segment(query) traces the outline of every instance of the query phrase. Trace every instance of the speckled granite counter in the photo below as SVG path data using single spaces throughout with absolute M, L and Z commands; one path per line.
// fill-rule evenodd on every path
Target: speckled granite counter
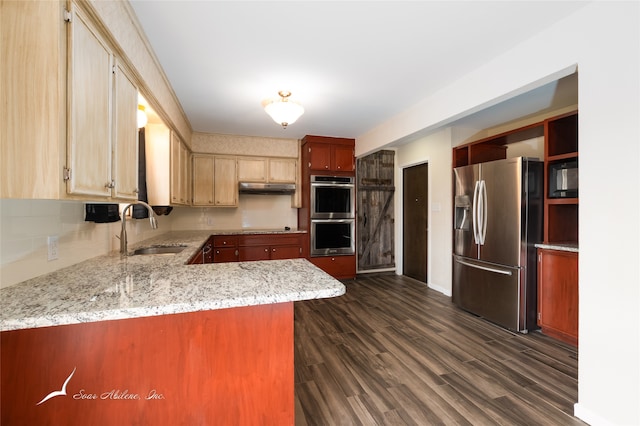
M 187 245 L 179 254 L 130 256 L 123 259 L 117 252 L 95 258 L 0 290 L 0 331 L 189 312 L 340 296 L 346 291 L 344 285 L 304 259 L 299 259 L 193 265 L 185 264 L 212 232 L 208 231 L 170 232 L 131 246 L 129 250 L 148 245 Z M 280 232 L 266 230 L 261 233 Z
M 578 245 L 575 243 L 539 243 L 534 245 L 537 248 L 552 250 L 555 250 L 573 252 L 579 252 Z

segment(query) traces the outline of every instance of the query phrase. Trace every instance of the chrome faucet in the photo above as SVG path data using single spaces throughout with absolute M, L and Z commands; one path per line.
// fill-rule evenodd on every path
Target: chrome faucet
M 122 211 L 122 223 L 121 232 L 119 237 L 120 241 L 120 251 L 121 255 L 128 256 L 127 242 L 126 221 L 126 214 L 128 209 L 132 206 L 136 204 L 141 204 L 146 207 L 149 213 L 149 217 L 150 223 L 152 229 L 158 229 L 157 220 L 154 211 L 150 205 L 142 201 L 139 201 L 132 203 L 125 206 Z

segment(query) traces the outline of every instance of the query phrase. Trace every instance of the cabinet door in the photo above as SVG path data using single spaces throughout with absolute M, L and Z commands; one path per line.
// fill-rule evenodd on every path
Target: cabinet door
M 225 248 L 214 248 L 213 261 L 215 263 L 234 262 L 238 261 L 238 257 L 239 253 L 237 248 L 233 247 L 229 247 Z
M 203 264 L 206 263 L 204 259 L 204 249 L 202 248 L 197 251 L 197 252 L 188 262 L 189 265 L 199 264 Z
M 308 148 L 310 156 L 309 167 L 312 170 L 325 170 L 327 171 L 331 169 L 331 145 L 327 144 L 316 144 L 310 143 Z
M 170 158 L 170 180 L 171 204 L 188 204 L 189 200 L 189 169 L 188 165 L 189 159 L 189 152 L 175 132 L 172 131 L 170 138 L 171 151 Z
M 356 264 L 355 255 L 347 255 L 345 256 L 333 256 L 313 257 L 309 258 L 309 261 L 337 279 L 351 279 L 355 277 L 356 273 Z
M 269 159 L 269 182 L 276 183 L 296 183 L 297 169 L 297 161 L 294 159 Z
M 214 178 L 214 183 L 215 187 L 214 194 L 215 206 L 237 206 L 237 196 L 238 190 L 237 186 L 236 165 L 236 159 L 229 157 L 215 157 Z
M 63 103 L 66 98 L 63 92 L 66 65 L 65 60 L 66 28 L 60 17 L 60 2 L 2 1 L 0 5 L 0 58 L 0 86 L 2 102 L 0 132 L 0 168 L 2 175 L 0 182 L 0 198 L 59 199 L 61 172 L 60 150 L 65 148 L 59 144 L 63 134 L 65 112 Z
M 538 324 L 544 333 L 551 335 L 571 344 L 577 345 L 578 337 L 578 257 L 577 253 L 552 250 L 546 250 L 538 249 Z
M 67 166 L 72 170 L 67 189 L 67 193 L 106 197 L 111 195 L 111 142 L 112 136 L 111 118 L 112 74 L 113 56 L 109 47 L 84 15 L 74 5 L 73 10 L 74 17 L 70 25 L 69 66 L 68 79 L 69 127 L 67 155 Z
M 244 247 L 239 247 L 239 261 L 247 261 L 270 260 L 270 246 L 252 246 L 250 247 L 246 246 Z
M 237 162 L 238 172 L 238 182 L 267 182 L 267 160 L 263 158 L 238 158 Z
M 113 173 L 115 186 L 112 193 L 114 197 L 125 199 L 134 200 L 138 198 L 138 139 L 137 116 L 138 91 L 136 86 L 123 68 L 121 64 L 117 63 L 115 69 L 114 112 L 114 129 L 113 150 L 114 154 Z
M 302 257 L 302 249 L 300 245 L 288 245 L 284 246 L 276 246 L 270 247 L 270 259 L 274 260 L 281 259 L 290 259 Z
M 188 205 L 190 204 L 191 196 L 191 188 L 190 181 L 191 183 L 190 175 L 191 177 L 190 168 L 190 152 L 184 143 L 180 143 L 180 198 L 183 204 Z
M 332 170 L 337 171 L 354 171 L 354 149 L 349 146 L 335 145 L 332 147 L 333 161 L 332 166 Z
M 209 155 L 193 155 L 193 200 L 192 204 L 195 206 L 214 206 L 214 157 Z

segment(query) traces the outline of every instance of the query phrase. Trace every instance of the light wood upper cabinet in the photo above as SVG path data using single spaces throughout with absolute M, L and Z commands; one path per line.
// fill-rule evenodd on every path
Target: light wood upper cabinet
M 190 153 L 188 149 L 176 133 L 171 131 L 170 149 L 171 153 L 170 158 L 170 180 L 171 204 L 188 205 L 191 198 L 189 192 L 190 182 L 189 163 Z
M 65 117 L 66 28 L 62 18 L 63 5 L 59 2 L 47 1 L 0 1 L 0 86 L 2 90 L 2 105 L 0 109 L 0 167 L 2 174 L 0 181 L 0 198 L 29 198 L 58 199 L 64 188 L 62 181 L 62 167 L 64 159 L 66 130 Z
M 137 172 L 138 168 L 138 133 L 136 120 L 138 88 L 124 66 L 115 56 L 110 46 L 95 26 L 74 3 L 70 25 L 68 76 L 68 100 L 67 181 L 67 192 L 72 195 L 130 200 L 137 200 L 138 192 Z
M 192 158 L 193 166 L 193 195 L 192 206 L 210 206 L 214 204 L 214 157 L 210 155 L 206 155 L 194 154 Z
M 215 206 L 226 206 L 233 207 L 237 206 L 238 190 L 236 171 L 236 157 L 217 157 L 216 155 L 214 163 L 214 178 Z
M 68 124 L 67 167 L 69 171 L 67 190 L 68 194 L 75 194 L 104 197 L 110 197 L 112 187 L 111 160 L 112 146 L 111 105 L 113 89 L 113 53 L 99 33 L 78 8 L 73 4 L 73 15 L 70 25 L 68 79 Z
M 269 182 L 276 183 L 296 183 L 297 169 L 297 160 L 293 159 L 275 159 L 269 159 Z
M 243 158 L 238 158 L 237 162 L 238 182 L 267 182 L 267 176 L 268 160 L 265 158 L 241 157 Z
M 297 160 L 290 158 L 274 158 L 252 157 L 239 157 L 237 161 L 238 173 L 238 182 L 258 182 L 281 183 L 296 183 L 297 169 Z
M 67 11 L 67 1 L 31 1 L 3 2 L 0 6 L 2 44 L 0 77 L 3 89 L 3 104 L 11 107 L 2 109 L 2 143 L 0 159 L 3 175 L 1 190 L 1 198 L 70 198 L 92 200 L 137 198 L 137 129 L 135 118 L 137 107 L 137 87 L 130 75 L 117 61 L 108 38 L 79 3 L 69 2 L 71 9 Z
M 137 116 L 138 89 L 127 73 L 122 63 L 117 62 L 115 67 L 114 130 L 113 149 L 114 153 L 113 172 L 115 186 L 113 190 L 113 196 L 123 199 L 138 199 L 138 139 Z
M 232 207 L 237 207 L 238 190 L 236 172 L 236 158 L 232 157 L 216 156 L 208 154 L 193 154 L 193 161 L 192 177 L 193 187 L 193 200 L 192 205 L 197 206 Z

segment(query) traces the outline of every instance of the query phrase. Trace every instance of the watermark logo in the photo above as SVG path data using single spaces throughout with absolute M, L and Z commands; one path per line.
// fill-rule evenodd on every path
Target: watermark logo
M 68 377 L 64 382 L 61 389 L 50 393 L 46 396 L 38 403 L 35 405 L 39 405 L 54 397 L 59 396 L 64 396 L 68 395 L 66 390 L 68 384 L 74 374 L 76 370 L 75 366 L 73 370 L 71 373 Z
M 113 389 L 109 391 L 101 393 L 88 392 L 83 388 L 71 396 L 75 400 L 127 400 L 131 401 L 142 400 L 150 401 L 155 400 L 164 400 L 166 396 L 155 389 L 150 390 L 146 395 L 138 393 L 131 392 L 127 389 L 123 390 L 117 389 Z M 60 390 L 56 390 L 51 392 L 35 405 L 42 404 L 48 400 L 57 396 L 67 396 L 67 387 L 76 370 L 76 366 L 64 382 Z

